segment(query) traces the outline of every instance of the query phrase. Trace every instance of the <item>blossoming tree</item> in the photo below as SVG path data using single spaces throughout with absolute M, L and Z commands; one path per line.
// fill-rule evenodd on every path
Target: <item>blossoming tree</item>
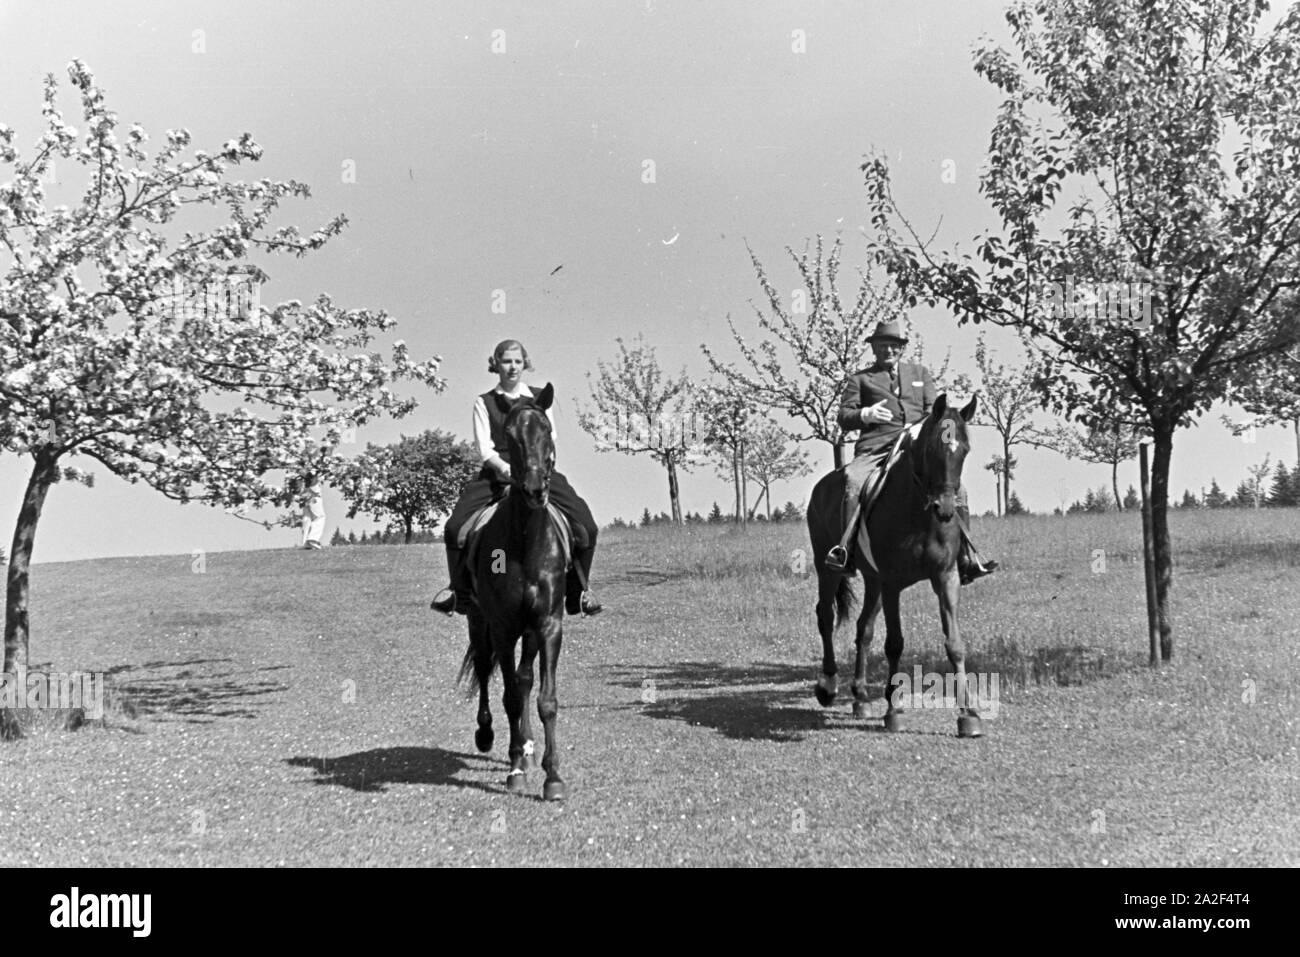
M 1087 0 L 1075 3 L 1017 0 L 1005 12 L 1019 55 L 987 42 L 975 54 L 975 69 L 1003 95 L 979 187 L 1001 225 L 977 236 L 976 256 L 945 251 L 923 237 L 895 204 L 887 162 L 875 155 L 863 164 L 880 259 L 910 301 L 942 305 L 963 324 L 985 322 L 1015 330 L 1032 349 L 1038 387 L 1052 410 L 1086 422 L 1115 418 L 1139 423 L 1152 442 L 1151 506 L 1157 613 L 1162 660 L 1173 656 L 1172 604 L 1173 562 L 1168 516 L 1173 436 L 1243 384 L 1267 373 L 1272 358 L 1296 345 L 1300 280 L 1300 89 L 1294 77 L 1300 58 L 1300 8 L 1292 6 L 1269 28 L 1261 0 Z
M 268 276 L 249 255 L 302 254 L 320 247 L 347 223 L 340 215 L 306 237 L 294 226 L 267 226 L 282 199 L 309 197 L 309 187 L 291 180 L 244 182 L 227 177 L 234 166 L 259 160 L 263 149 L 246 133 L 211 152 L 190 149 L 191 136 L 185 129 L 167 130 L 164 146 L 149 156 L 147 134 L 137 123 L 124 131 L 86 65 L 74 59 L 67 73 L 80 99 L 81 131 L 66 122 L 58 108 L 59 84 L 52 74 L 45 79 L 43 102 L 44 131 L 26 159 L 14 148 L 15 130 L 0 123 L 0 191 L 0 448 L 29 459 L 31 470 L 12 539 L 6 593 L 4 671 L 12 673 L 27 659 L 29 567 L 39 518 L 50 486 L 62 477 L 88 483 L 87 458 L 133 483 L 143 481 L 172 499 L 224 506 L 291 506 L 292 490 L 268 474 L 275 470 L 340 475 L 347 462 L 334 451 L 344 432 L 380 415 L 402 416 L 415 407 L 415 400 L 394 395 L 389 385 L 406 378 L 442 390 L 437 358 L 416 362 L 398 339 L 389 360 L 366 350 L 375 333 L 391 329 L 395 321 L 383 311 L 339 308 L 324 294 L 308 305 L 296 300 L 263 307 L 255 294 L 213 302 L 236 278 L 246 294 Z M 229 219 L 206 231 L 182 231 L 176 219 L 188 207 L 224 208 Z M 71 205 L 52 205 L 46 193 L 54 162 L 65 189 L 74 178 L 81 193 Z M 12 715 L 0 714 L 4 728 L 14 731 Z

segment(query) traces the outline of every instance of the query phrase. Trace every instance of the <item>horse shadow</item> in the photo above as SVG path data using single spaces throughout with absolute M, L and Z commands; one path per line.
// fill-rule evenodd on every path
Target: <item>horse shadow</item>
M 875 708 L 869 718 L 852 717 L 852 667 L 840 670 L 839 696 L 829 709 L 819 706 L 812 690 L 820 670 L 816 663 L 800 664 L 765 662 L 728 667 L 716 662 L 687 661 L 660 665 L 627 665 L 616 670 L 612 685 L 641 690 L 641 703 L 625 706 L 650 719 L 675 721 L 711 728 L 726 738 L 745 741 L 800 742 L 817 732 L 841 730 L 879 730 L 887 688 L 883 658 L 873 654 L 869 660 L 867 693 Z M 945 654 L 938 652 L 904 657 L 899 666 L 910 671 L 912 665 L 921 665 L 923 672 L 951 670 Z M 908 733 L 929 734 L 920 730 Z
M 437 748 L 413 746 L 401 746 L 375 749 L 334 757 L 295 756 L 283 762 L 294 767 L 307 768 L 315 772 L 311 782 L 318 785 L 334 785 L 360 792 L 385 792 L 391 784 L 408 784 L 475 788 L 493 794 L 504 793 L 504 789 L 462 775 L 480 774 L 489 767 L 501 763 L 483 756 L 457 753 Z

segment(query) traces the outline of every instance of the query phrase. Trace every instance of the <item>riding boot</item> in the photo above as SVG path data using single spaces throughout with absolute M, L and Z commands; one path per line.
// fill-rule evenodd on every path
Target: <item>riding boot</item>
M 592 591 L 583 589 L 583 580 L 590 582 L 590 571 L 594 556 L 594 547 L 580 546 L 575 541 L 573 549 L 573 565 L 568 571 L 566 578 L 566 612 L 570 615 L 580 615 L 593 616 L 601 612 L 603 608 Z
M 842 533 L 840 541 L 830 550 L 825 558 L 825 563 L 828 568 L 835 570 L 843 570 L 849 564 L 849 550 L 852 545 L 856 525 L 857 503 L 856 496 L 852 499 L 846 497 L 842 505 Z
M 448 566 L 450 575 L 450 584 L 436 595 L 430 606 L 433 610 L 449 615 L 454 613 L 467 614 L 472 600 L 472 593 L 468 579 L 468 570 L 462 560 L 462 550 L 453 544 L 447 544 L 446 549 Z
M 961 584 L 966 585 L 996 570 L 999 565 L 996 561 L 981 562 L 978 558 L 972 542 L 965 531 L 969 526 L 969 508 L 959 503 L 957 510 L 962 529 L 961 544 L 957 564 Z

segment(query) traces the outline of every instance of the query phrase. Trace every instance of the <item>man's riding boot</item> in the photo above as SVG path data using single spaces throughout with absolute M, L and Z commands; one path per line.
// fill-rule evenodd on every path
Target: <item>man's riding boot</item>
M 449 544 L 446 548 L 451 583 L 436 595 L 430 606 L 433 610 L 450 615 L 454 613 L 467 614 L 472 600 L 472 594 L 467 577 L 467 571 L 462 560 L 461 549 Z
M 832 570 L 842 570 L 848 567 L 850 552 L 854 545 L 860 520 L 863 514 L 864 503 L 876 492 L 878 486 L 883 479 L 882 466 L 877 466 L 867 476 L 861 487 L 851 497 L 846 488 L 846 496 L 842 506 L 843 531 L 839 543 L 829 551 L 824 561 L 825 565 Z
M 963 527 L 961 546 L 957 561 L 960 583 L 966 585 L 996 570 L 999 565 L 996 561 L 981 562 L 977 557 L 972 543 L 964 530 L 969 528 L 969 508 L 963 505 L 957 505 L 957 511 Z
M 592 591 L 583 589 L 583 580 L 590 581 L 590 570 L 594 555 L 594 547 L 579 547 L 575 541 L 573 556 L 574 567 L 570 568 L 566 577 L 566 612 L 570 615 L 579 615 L 594 616 L 602 611 L 603 607 Z M 578 571 L 579 567 L 582 573 L 580 578 Z
M 860 507 L 860 503 L 851 508 L 847 500 L 842 507 L 842 514 L 843 530 L 840 542 L 830 549 L 824 561 L 825 565 L 829 568 L 837 571 L 845 569 L 849 562 L 849 549 L 852 543 Z

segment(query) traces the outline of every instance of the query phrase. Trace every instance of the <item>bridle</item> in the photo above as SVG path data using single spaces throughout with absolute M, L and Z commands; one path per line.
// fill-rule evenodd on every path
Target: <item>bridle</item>
M 540 488 L 545 492 L 549 492 L 549 485 L 554 469 L 553 462 L 549 458 L 540 466 L 531 466 L 516 474 L 512 469 L 511 488 L 517 487 L 522 495 L 526 487 L 525 480 L 528 476 L 540 475 Z M 544 411 L 533 405 L 529 404 L 521 406 L 517 405 L 511 409 L 511 416 L 516 415 L 516 409 L 531 410 L 539 414 L 549 435 L 552 431 L 549 418 Z M 509 436 L 509 428 L 507 422 L 507 433 Z M 523 445 L 517 441 L 515 445 Z M 523 415 L 522 411 L 517 414 Z
M 921 474 L 924 464 L 925 445 L 922 441 L 923 437 L 928 440 L 929 429 L 923 429 L 909 449 L 913 456 L 912 476 L 914 483 L 924 497 L 924 510 L 929 510 L 938 507 L 942 498 L 950 494 L 955 498 L 960 489 L 960 483 L 946 481 L 940 484 L 927 486 Z

